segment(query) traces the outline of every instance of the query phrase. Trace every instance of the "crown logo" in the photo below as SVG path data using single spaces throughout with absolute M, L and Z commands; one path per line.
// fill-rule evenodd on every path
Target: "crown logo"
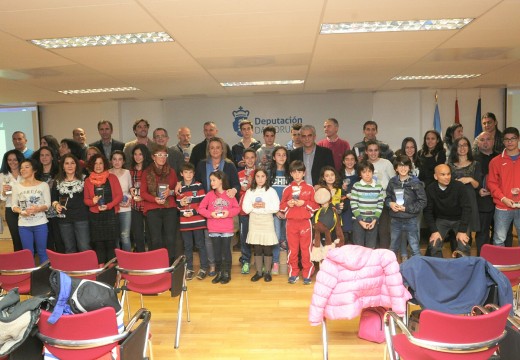
M 241 121 L 244 120 L 248 119 L 250 112 L 249 110 L 245 110 L 242 106 L 239 106 L 238 110 L 234 111 L 232 111 L 232 114 L 234 119 L 233 124 L 233 128 L 235 132 L 236 132 L 238 136 L 242 137 L 242 134 L 240 130 L 240 126 L 239 126 Z

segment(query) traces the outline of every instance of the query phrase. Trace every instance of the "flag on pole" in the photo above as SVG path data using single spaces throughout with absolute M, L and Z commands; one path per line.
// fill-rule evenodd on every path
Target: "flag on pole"
M 433 124 L 434 130 L 436 130 L 441 136 L 442 138 L 442 131 L 441 127 L 440 114 L 437 99 L 437 94 L 436 96 L 436 100 L 434 116 Z
M 458 99 L 456 99 L 455 104 L 455 118 L 454 122 L 458 124 L 460 123 L 460 117 L 459 112 Z
M 481 98 L 479 97 L 477 105 L 477 108 L 475 122 L 475 131 L 474 135 L 475 139 L 482 131 L 481 118 Z

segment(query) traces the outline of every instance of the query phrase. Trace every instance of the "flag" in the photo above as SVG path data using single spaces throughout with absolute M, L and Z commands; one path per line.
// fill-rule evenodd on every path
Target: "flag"
M 477 108 L 475 122 L 475 131 L 474 135 L 475 139 L 482 131 L 481 118 L 481 98 L 479 97 L 477 105 Z
M 460 123 L 460 117 L 459 112 L 458 99 L 456 99 L 455 104 L 455 118 L 454 122 L 458 124 Z
M 434 130 L 436 130 L 441 136 L 442 138 L 442 132 L 441 125 L 439 109 L 438 104 L 436 101 L 433 124 Z

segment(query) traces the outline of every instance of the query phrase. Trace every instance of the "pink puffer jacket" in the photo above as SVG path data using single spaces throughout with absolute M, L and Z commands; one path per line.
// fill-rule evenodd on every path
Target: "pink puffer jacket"
M 406 301 L 412 297 L 403 284 L 399 266 L 394 252 L 384 249 L 371 249 L 355 245 L 346 245 L 342 247 L 330 250 L 321 265 L 317 276 L 309 314 L 309 320 L 312 326 L 320 325 L 323 319 L 351 319 L 358 316 L 363 308 L 379 306 L 390 308 L 400 315 L 404 314 L 406 309 Z

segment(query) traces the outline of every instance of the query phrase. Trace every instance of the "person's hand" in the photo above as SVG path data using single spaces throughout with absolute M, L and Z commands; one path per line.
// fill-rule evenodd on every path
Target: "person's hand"
M 58 214 L 62 214 L 61 213 L 63 209 L 63 208 L 59 203 L 57 204 L 56 204 L 54 208 L 55 208 L 55 209 Z
M 467 245 L 468 241 L 469 241 L 469 237 L 466 233 L 462 232 L 458 232 L 456 236 L 457 241 L 460 241 L 463 245 Z
M 429 239 L 429 242 L 433 242 L 437 240 L 442 240 L 442 238 L 439 232 L 435 232 L 433 233 L 432 233 Z
M 485 189 L 486 188 L 482 188 L 479 190 L 479 194 L 481 197 L 490 196 L 490 194 L 489 190 Z
M 400 210 L 400 205 L 399 205 L 395 202 L 390 202 L 390 206 L 391 210 L 395 212 L 399 212 Z
M 92 198 L 93 204 L 97 204 L 101 198 L 101 196 L 95 196 Z
M 187 218 L 192 217 L 193 215 L 193 213 L 191 209 L 189 210 L 184 210 L 183 212 L 183 216 Z
M 245 161 L 246 160 L 241 160 L 238 162 L 238 166 L 240 167 L 244 167 L 246 166 Z
M 156 203 L 160 205 L 164 205 L 166 200 L 162 198 L 159 197 L 155 197 L 155 199 Z
M 304 200 L 298 199 L 299 200 L 295 200 L 295 206 L 300 207 L 304 205 L 305 204 Z
M 282 220 L 286 218 L 284 213 L 280 211 L 279 210 L 276 214 L 277 218 L 280 218 L 278 219 Z
M 515 208 L 515 202 L 512 200 L 508 198 L 505 197 L 501 199 L 501 202 L 508 207 L 513 208 Z
M 26 209 L 26 213 L 29 215 L 33 215 L 37 213 L 38 211 L 39 213 L 38 207 L 34 205 L 31 206 Z
M 99 205 L 98 207 L 99 211 L 106 211 L 107 209 L 107 205 L 106 205 L 102 204 L 104 205 Z
M 254 202 L 253 205 L 254 208 L 265 208 L 265 202 Z
M 182 206 L 186 206 L 188 205 L 186 197 L 182 198 L 180 201 L 180 205 Z
M 174 191 L 176 195 L 180 195 L 180 191 L 182 187 L 182 184 L 179 182 L 178 181 L 175 187 Z
M 226 190 L 226 193 L 229 198 L 233 198 L 237 194 L 237 190 L 235 188 L 231 188 L 231 189 Z

